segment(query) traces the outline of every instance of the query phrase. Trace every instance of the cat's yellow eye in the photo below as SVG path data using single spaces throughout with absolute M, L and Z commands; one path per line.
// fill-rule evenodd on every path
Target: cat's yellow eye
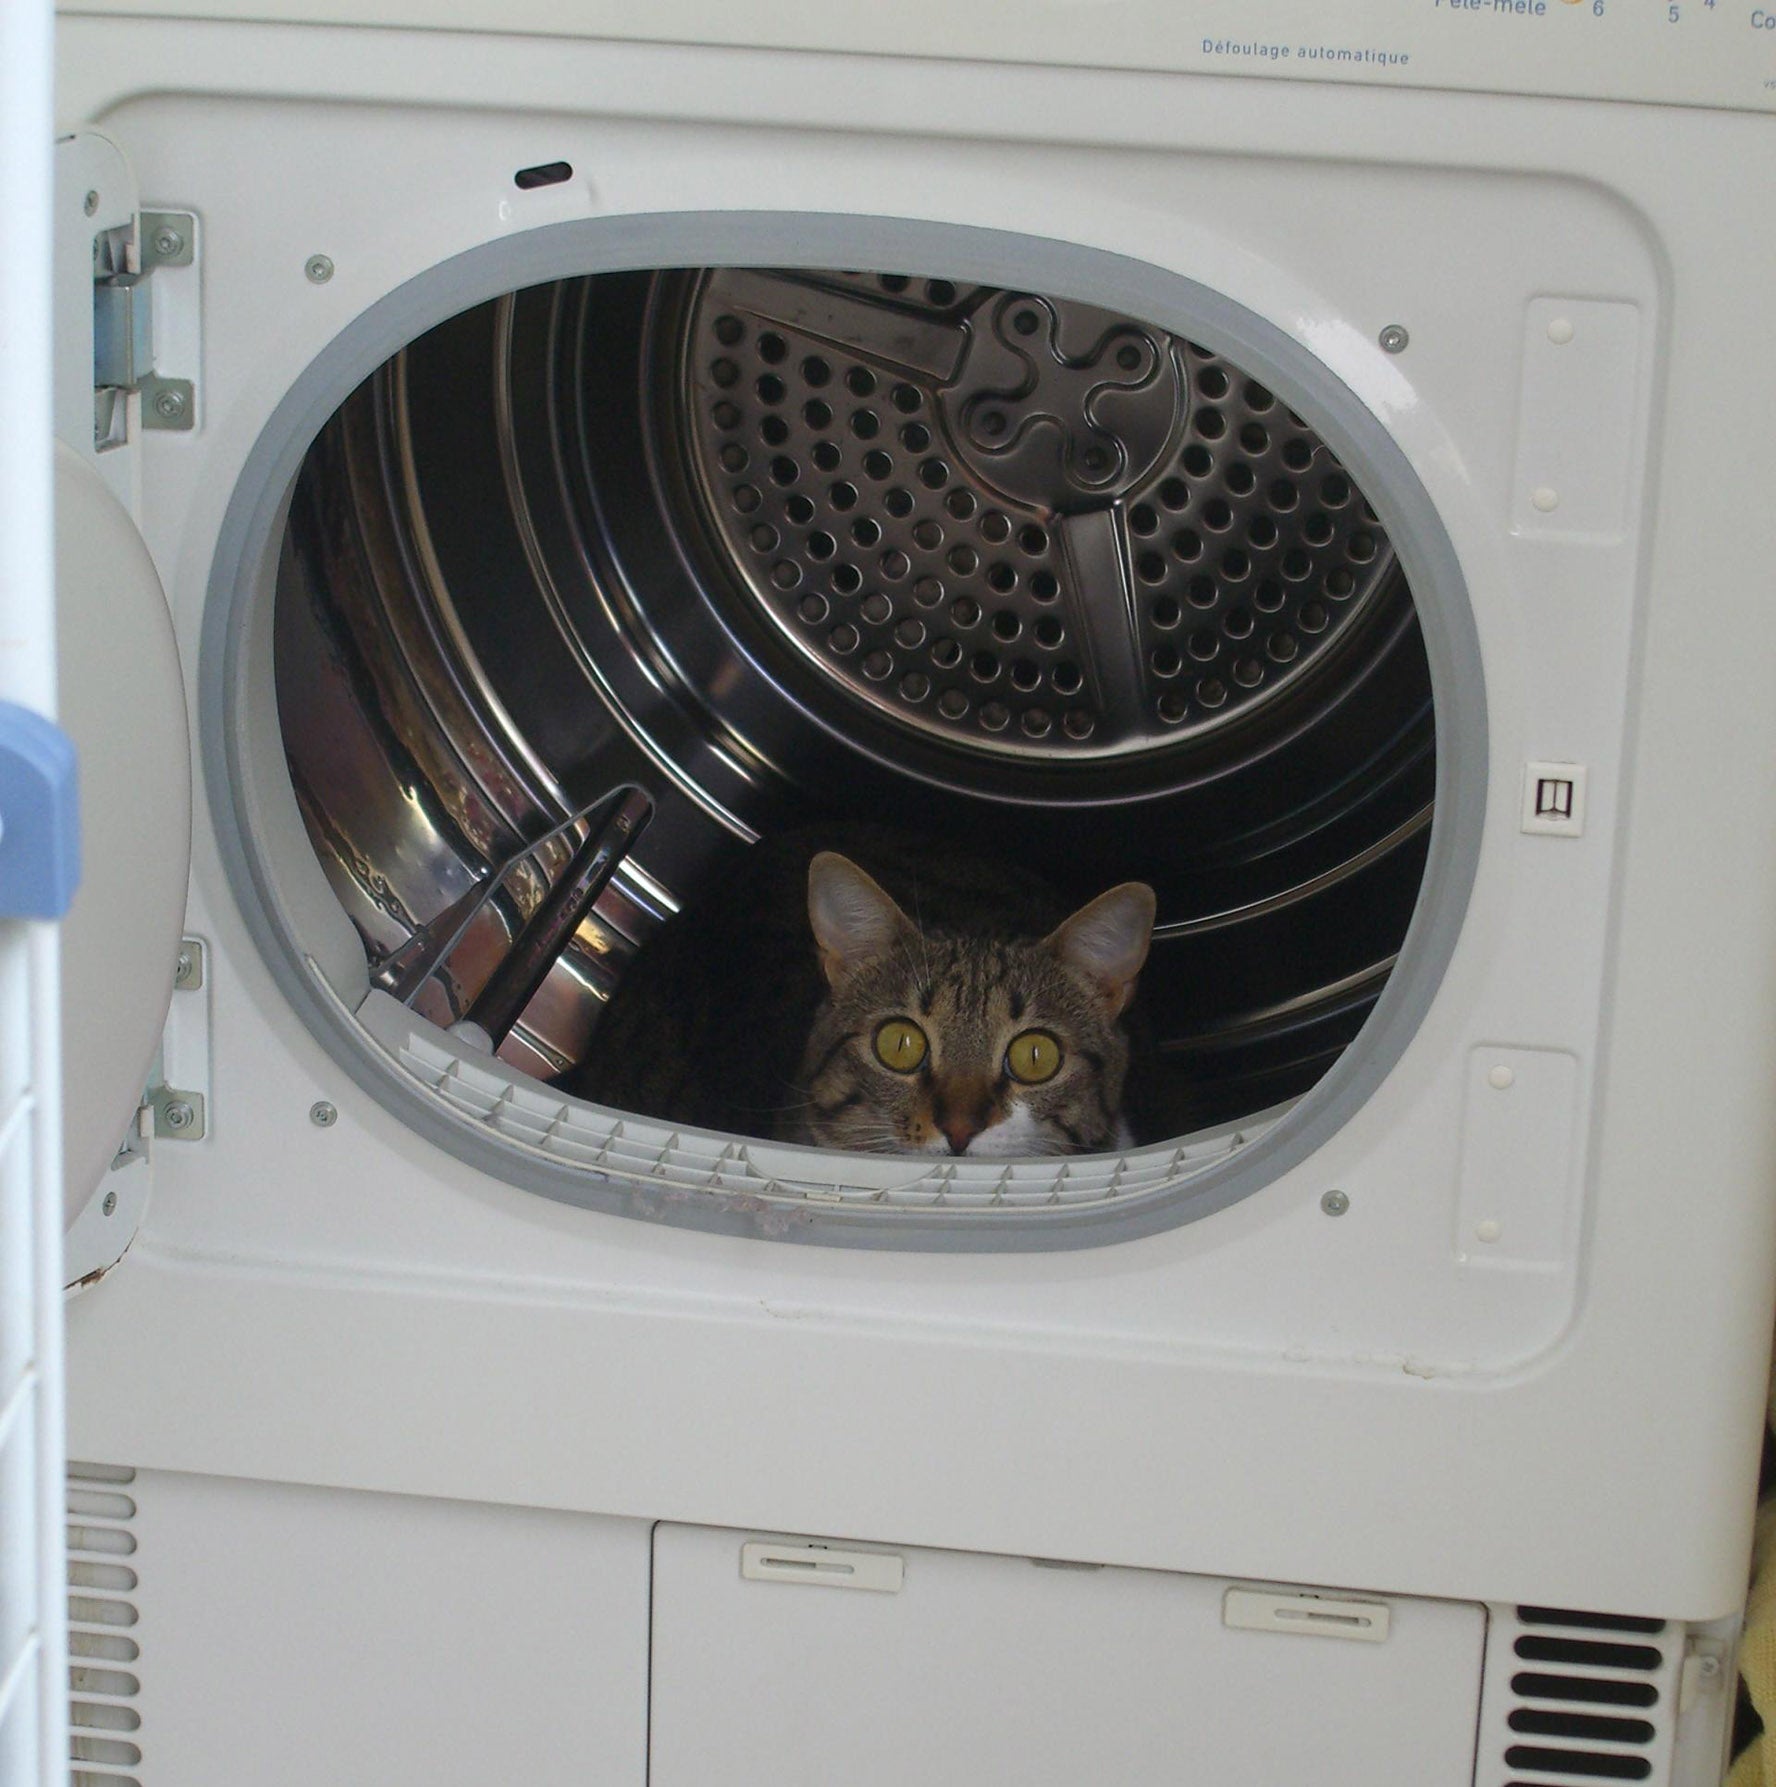
M 1029 1030 L 1015 1037 L 1007 1048 L 1004 1066 L 1011 1077 L 1025 1084 L 1041 1084 L 1053 1078 L 1062 1063 L 1063 1053 L 1058 1040 L 1045 1030 Z
M 911 1020 L 896 1017 L 886 1021 L 878 1027 L 874 1039 L 875 1054 L 883 1065 L 899 1073 L 910 1073 L 916 1070 L 924 1060 L 928 1049 L 926 1034 Z

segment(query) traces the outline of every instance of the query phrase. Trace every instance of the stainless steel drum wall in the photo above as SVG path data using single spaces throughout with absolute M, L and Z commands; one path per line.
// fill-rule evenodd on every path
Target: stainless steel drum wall
M 1169 1134 L 1258 1110 L 1307 1089 L 1354 1035 L 1387 977 L 1415 904 L 1429 831 L 1434 771 L 1430 685 L 1410 593 L 1374 514 L 1326 444 L 1241 368 L 1151 324 L 1040 295 L 894 275 L 718 272 L 605 275 L 527 290 L 444 323 L 391 360 L 344 405 L 311 451 L 290 515 L 276 620 L 280 712 L 293 781 L 316 852 L 364 940 L 374 982 L 502 867 L 510 870 L 414 1002 L 441 1023 L 461 1017 L 574 850 L 574 828 L 527 857 L 533 842 L 619 784 L 646 788 L 656 814 L 500 1051 L 514 1065 L 548 1076 L 572 1062 L 633 947 L 761 831 L 858 814 L 985 841 L 1081 895 L 1134 875 L 1157 885 L 1162 909 L 1144 1000 L 1158 1040 L 1157 1123 Z

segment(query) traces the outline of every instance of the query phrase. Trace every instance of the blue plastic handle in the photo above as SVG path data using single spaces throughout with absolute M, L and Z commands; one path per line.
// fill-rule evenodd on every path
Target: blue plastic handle
M 60 919 L 67 913 L 79 881 L 81 864 L 76 750 L 64 731 L 43 716 L 13 703 L 0 702 L 0 918 Z

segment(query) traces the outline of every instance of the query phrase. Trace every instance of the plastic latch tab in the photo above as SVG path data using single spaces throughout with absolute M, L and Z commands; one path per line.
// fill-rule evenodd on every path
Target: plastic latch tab
M 0 701 L 0 918 L 59 919 L 66 914 L 79 881 L 81 865 L 76 751 L 69 737 L 52 721 L 22 706 Z

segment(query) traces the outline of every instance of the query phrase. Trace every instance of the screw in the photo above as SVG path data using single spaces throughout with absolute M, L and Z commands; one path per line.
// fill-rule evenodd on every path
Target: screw
M 88 190 L 84 197 L 83 206 L 85 214 L 90 217 L 96 213 L 100 202 L 100 194 L 95 190 Z
M 167 258 L 175 257 L 184 250 L 185 242 L 183 235 L 170 227 L 163 227 L 154 235 L 153 246 L 157 254 Z
M 187 400 L 183 394 L 174 390 L 163 390 L 154 397 L 154 408 L 159 415 L 169 420 L 177 419 L 185 413 L 187 406 Z
M 305 274 L 309 281 L 316 284 L 324 284 L 332 278 L 335 270 L 334 264 L 328 256 L 318 254 L 309 258 L 305 265 Z
M 1349 1209 L 1350 1203 L 1348 1195 L 1343 1190 L 1333 1189 L 1324 1193 L 1320 1201 L 1320 1206 L 1325 1214 L 1335 1217 L 1343 1215 Z
M 1410 337 L 1407 330 L 1399 324 L 1389 324 L 1381 330 L 1378 338 L 1379 344 L 1385 352 L 1396 355 L 1404 351 L 1408 345 Z
M 1699 1675 L 1705 1679 L 1713 1679 L 1721 1673 L 1721 1663 L 1717 1657 L 1704 1655 L 1697 1659 L 1697 1670 Z
M 168 1127 L 174 1131 L 182 1131 L 192 1126 L 195 1120 L 195 1112 L 190 1104 L 182 1100 L 176 1100 L 167 1104 L 164 1110 L 164 1118 Z
M 337 1121 L 338 1115 L 337 1108 L 330 1102 L 321 1099 L 311 1106 L 309 1113 L 310 1120 L 315 1126 L 323 1128 L 330 1127 Z
M 103 1214 L 108 1217 L 114 1214 L 117 1204 L 117 1194 L 112 1191 L 107 1193 L 102 1204 Z

